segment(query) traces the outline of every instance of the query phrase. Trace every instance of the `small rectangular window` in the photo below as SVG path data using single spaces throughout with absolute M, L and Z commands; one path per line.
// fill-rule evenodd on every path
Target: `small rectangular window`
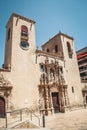
M 74 87 L 72 87 L 72 93 L 74 93 Z
M 67 42 L 67 46 L 69 58 L 72 58 L 73 52 L 71 48 L 71 46 L 69 42 Z
M 55 53 L 59 52 L 58 51 L 58 45 L 55 45 Z
M 49 49 L 47 47 L 47 52 L 49 52 Z

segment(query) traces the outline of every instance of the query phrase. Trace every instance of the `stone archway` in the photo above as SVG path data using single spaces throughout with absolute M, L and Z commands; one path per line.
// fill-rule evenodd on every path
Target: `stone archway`
M 5 99 L 4 98 L 0 96 L 0 118 L 5 118 Z

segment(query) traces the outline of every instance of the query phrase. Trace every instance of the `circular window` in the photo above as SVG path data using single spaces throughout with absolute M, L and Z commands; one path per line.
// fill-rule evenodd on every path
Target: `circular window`
M 22 49 L 27 50 L 29 49 L 29 43 L 25 41 L 21 41 L 20 45 Z

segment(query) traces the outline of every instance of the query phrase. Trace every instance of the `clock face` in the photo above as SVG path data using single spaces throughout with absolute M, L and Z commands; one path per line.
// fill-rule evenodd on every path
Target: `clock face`
M 25 41 L 21 41 L 20 45 L 23 50 L 28 50 L 29 48 L 29 43 Z

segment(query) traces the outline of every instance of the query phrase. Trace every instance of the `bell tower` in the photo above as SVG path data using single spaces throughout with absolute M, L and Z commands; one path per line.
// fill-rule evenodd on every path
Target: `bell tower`
M 12 102 L 14 105 L 16 110 L 16 106 L 18 108 L 25 107 L 25 104 L 29 105 L 35 102 L 35 103 L 38 102 L 38 86 L 37 88 L 38 81 L 37 74 L 36 76 L 37 70 L 37 66 L 35 60 L 36 56 L 36 52 L 35 35 L 35 23 L 34 21 L 24 17 L 17 14 L 13 13 L 10 18 L 6 26 L 6 38 L 5 55 L 4 64 L 4 68 L 10 72 L 8 73 L 6 73 L 5 76 L 12 81 L 13 88 L 12 95 Z M 35 80 L 33 80 L 33 77 L 35 77 Z M 33 96 L 34 95 L 36 96 Z
M 35 40 L 35 21 L 31 20 L 17 14 L 13 13 L 10 18 L 6 26 L 6 45 L 5 50 L 4 67 L 6 69 L 10 69 L 17 66 L 18 67 L 23 61 L 26 62 L 30 60 L 28 58 L 34 53 L 36 49 Z

